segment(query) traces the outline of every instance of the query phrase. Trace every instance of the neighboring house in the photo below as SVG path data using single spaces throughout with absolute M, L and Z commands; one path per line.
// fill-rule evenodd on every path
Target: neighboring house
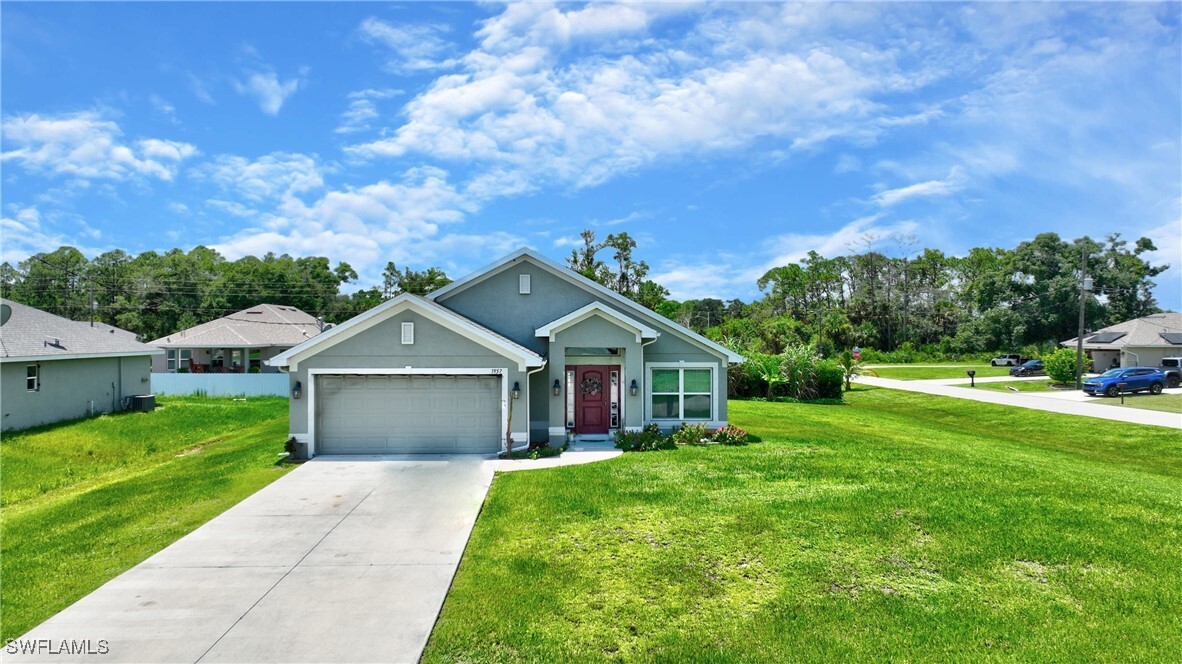
M 150 358 L 161 351 L 126 337 L 131 333 L 113 328 L 74 321 L 5 299 L 0 300 L 0 429 L 7 431 L 100 413 L 122 410 L 128 397 L 150 393 Z
M 270 360 L 271 364 L 289 371 L 293 397 L 290 406 L 291 434 L 311 456 L 321 454 L 444 453 L 491 453 L 504 449 L 508 432 L 515 448 L 533 441 L 559 445 L 570 435 L 605 439 L 618 429 L 635 430 L 650 422 L 669 429 L 686 422 L 704 422 L 713 427 L 726 425 L 727 364 L 741 362 L 742 357 L 531 250 L 522 249 L 425 297 L 402 294 Z
M 160 373 L 188 372 L 195 373 L 246 373 L 256 366 L 258 371 L 271 373 L 277 370 L 266 364 L 267 360 L 319 334 L 325 326 L 316 318 L 295 307 L 262 304 L 150 341 L 149 345 L 165 349 L 165 353 L 153 360 L 153 372 Z
M 1094 369 L 1100 372 L 1115 366 L 1124 367 L 1140 366 L 1155 367 L 1160 366 L 1162 358 L 1182 355 L 1182 313 L 1168 312 L 1151 315 L 1110 326 L 1084 335 L 1083 349 L 1092 356 Z M 1076 348 L 1076 338 L 1060 343 L 1065 347 Z

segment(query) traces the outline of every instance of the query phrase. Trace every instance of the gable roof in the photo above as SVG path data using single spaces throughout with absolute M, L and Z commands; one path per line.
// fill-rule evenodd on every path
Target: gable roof
M 434 302 L 413 294 L 403 293 L 319 335 L 283 352 L 267 361 L 270 366 L 297 368 L 299 361 L 345 340 L 382 322 L 405 310 L 412 310 L 464 337 L 517 362 L 521 368 L 543 366 L 546 361 L 542 356 Z
M 744 360 L 742 356 L 667 318 L 548 258 L 529 248 L 524 247 L 429 294 L 425 297 L 433 301 L 439 301 L 466 289 L 498 273 L 522 258 L 527 258 L 557 276 L 616 304 L 625 310 L 659 321 L 663 327 L 691 342 L 722 355 L 731 363 L 738 363 Z
M 622 314 L 599 302 L 594 302 L 538 328 L 535 332 L 536 336 L 549 338 L 553 342 L 559 332 L 594 316 L 603 318 L 614 324 L 635 334 L 637 343 L 641 342 L 643 338 L 654 339 L 660 336 L 660 333 L 648 326 Z
M 295 307 L 266 304 L 260 304 L 196 326 L 150 341 L 149 345 L 167 348 L 218 348 L 229 347 L 240 348 L 263 347 L 292 347 L 320 334 L 322 325 L 316 318 Z
M 1150 347 L 1177 348 L 1176 344 L 1169 340 L 1177 334 L 1182 334 L 1182 313 L 1174 312 L 1165 312 L 1118 323 L 1084 335 L 1083 340 L 1083 348 L 1093 350 L 1114 350 L 1127 347 Z M 1077 340 L 1073 338 L 1060 344 L 1064 346 L 1074 346 Z
M 159 354 L 164 352 L 114 332 L 119 328 L 93 328 L 87 323 L 75 321 L 6 299 L 0 299 L 0 306 L 7 309 L 0 317 L 0 361 L 8 362 L 131 356 Z

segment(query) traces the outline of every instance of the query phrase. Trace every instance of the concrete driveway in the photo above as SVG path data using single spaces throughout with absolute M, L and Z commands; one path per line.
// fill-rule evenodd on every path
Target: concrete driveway
M 21 638 L 40 654 L 13 655 L 11 644 L 2 654 L 5 662 L 414 662 L 420 656 L 440 609 L 493 476 L 496 462 L 477 456 L 316 457 L 71 606 Z

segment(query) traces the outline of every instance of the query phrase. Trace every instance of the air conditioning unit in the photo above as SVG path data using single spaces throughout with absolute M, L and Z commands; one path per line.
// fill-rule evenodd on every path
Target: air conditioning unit
M 155 409 L 156 405 L 155 395 L 136 395 L 131 397 L 131 403 L 130 410 L 134 412 L 151 412 Z

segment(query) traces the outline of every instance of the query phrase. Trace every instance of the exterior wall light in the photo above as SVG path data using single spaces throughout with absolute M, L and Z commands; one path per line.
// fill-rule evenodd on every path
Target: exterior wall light
M 519 399 L 521 394 L 521 389 L 519 384 L 516 380 L 511 391 L 512 397 L 514 399 Z
M 633 379 L 630 384 L 629 388 L 629 392 L 631 396 L 637 396 L 638 392 L 638 385 L 637 380 Z
M 555 379 L 552 386 L 553 396 L 560 396 L 562 389 L 560 381 L 557 379 Z
M 302 384 L 300 381 L 296 381 L 291 391 L 291 395 L 293 399 L 298 400 L 302 397 Z

